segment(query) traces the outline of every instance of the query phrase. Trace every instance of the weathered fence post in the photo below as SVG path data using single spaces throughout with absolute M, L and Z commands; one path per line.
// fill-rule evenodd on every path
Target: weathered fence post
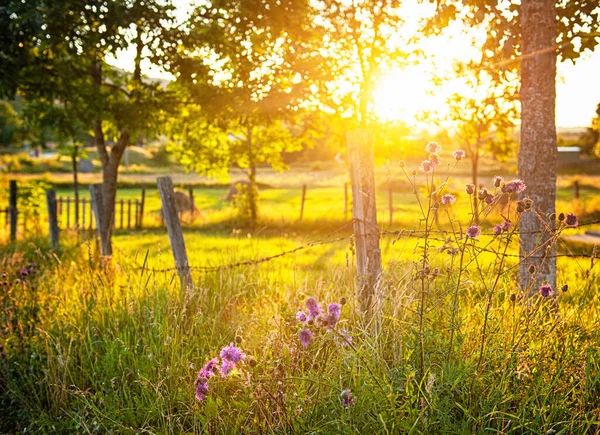
M 100 237 L 101 245 L 101 255 L 107 257 L 112 255 L 112 249 L 108 233 L 110 230 L 109 226 L 105 223 L 106 216 L 104 211 L 103 192 L 102 184 L 94 184 L 89 186 L 91 198 L 91 202 L 95 217 L 97 231 Z
M 57 210 L 56 193 L 54 189 L 46 190 L 46 198 L 48 215 L 49 231 L 50 241 L 52 250 L 56 250 L 59 246 L 59 232 Z
M 139 217 L 140 219 L 139 210 L 139 200 L 136 199 L 135 202 L 135 229 L 138 229 L 139 227 Z
M 176 267 L 181 281 L 182 288 L 185 289 L 193 286 L 193 283 L 181 227 L 175 203 L 172 179 L 168 176 L 157 177 L 157 183 L 162 203 L 163 219 L 165 220 Z
M 580 197 L 580 188 L 578 180 L 573 181 L 573 185 L 574 199 L 579 199 Z
M 131 228 L 131 216 L 132 206 L 131 208 L 132 203 L 131 199 L 128 199 L 128 214 L 127 225 L 127 229 L 130 230 Z
M 123 229 L 124 225 L 124 199 L 120 199 L 120 229 Z
M 10 224 L 10 241 L 16 241 L 17 227 L 17 180 L 10 180 L 10 196 L 9 201 Z
M 195 207 L 194 194 L 194 186 L 189 184 L 188 189 L 190 201 L 190 222 L 193 223 Z
M 85 229 L 86 221 L 86 198 L 83 198 L 82 201 L 82 223 L 81 228 Z
M 144 210 L 145 198 L 146 188 L 144 187 L 143 187 L 141 192 L 141 196 L 139 212 L 139 227 L 141 230 L 143 223 Z
M 379 241 L 379 229 L 377 223 L 376 192 L 374 178 L 374 165 L 373 134 L 367 130 L 355 130 L 347 132 L 347 144 L 352 190 L 352 203 L 354 235 L 355 239 L 358 282 L 358 290 L 361 309 L 367 318 L 371 316 L 376 302 L 376 292 L 382 269 L 381 256 Z
M 306 194 L 307 187 L 306 184 L 303 184 L 302 189 L 301 203 L 300 212 L 300 221 L 303 219 L 304 209 Z
M 71 202 L 70 197 L 67 197 L 66 202 L 66 227 L 64 228 L 70 228 L 70 208 Z

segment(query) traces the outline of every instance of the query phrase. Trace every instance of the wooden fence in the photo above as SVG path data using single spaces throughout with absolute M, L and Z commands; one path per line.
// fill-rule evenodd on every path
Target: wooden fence
M 73 197 L 57 197 L 57 214 L 60 227 L 64 229 L 69 228 L 88 228 L 93 229 L 95 225 L 95 221 L 93 218 L 92 201 L 86 198 L 80 199 L 77 203 Z M 117 199 L 115 206 L 115 213 L 113 223 L 113 229 L 138 229 L 142 228 L 143 222 L 143 215 L 145 195 L 142 195 L 141 199 Z M 78 219 L 76 219 L 77 214 L 75 210 L 76 205 L 79 207 Z

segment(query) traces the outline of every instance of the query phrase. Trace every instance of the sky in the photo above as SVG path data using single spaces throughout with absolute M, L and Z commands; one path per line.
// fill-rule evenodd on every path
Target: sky
M 400 119 L 410 124 L 423 126 L 423 122 L 416 122 L 416 116 L 424 110 L 434 110 L 443 116 L 445 102 L 449 95 L 458 89 L 448 85 L 442 88 L 434 88 L 429 81 L 431 71 L 444 74 L 445 70 L 450 72 L 452 63 L 456 59 L 464 60 L 475 53 L 477 49 L 473 43 L 472 36 L 462 35 L 459 26 L 453 34 L 435 39 L 423 43 L 423 48 L 432 56 L 418 66 L 409 66 L 400 71 L 394 71 L 382 79 L 375 93 L 376 113 L 383 118 L 392 119 Z M 556 124 L 560 128 L 589 127 L 596 115 L 595 111 L 600 101 L 600 47 L 596 52 L 584 55 L 574 64 L 570 61 L 563 62 L 558 65 L 557 77 Z M 128 71 L 133 71 L 134 51 L 132 47 L 109 60 L 112 65 Z M 168 73 L 150 67 L 147 62 L 142 64 L 144 74 L 150 77 L 169 79 L 173 78 Z M 180 7 L 177 14 L 183 19 L 187 7 Z

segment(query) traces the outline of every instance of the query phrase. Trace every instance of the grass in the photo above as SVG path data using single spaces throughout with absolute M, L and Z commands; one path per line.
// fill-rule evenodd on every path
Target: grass
M 21 233 L 19 243 L 0 246 L 6 278 L 0 290 L 0 432 L 79 433 L 523 433 L 596 433 L 600 428 L 599 264 L 588 258 L 558 258 L 558 283 L 569 287 L 554 298 L 524 298 L 515 284 L 516 258 L 478 251 L 477 247 L 502 248 L 502 240 L 484 236 L 464 247 L 464 261 L 440 248 L 448 244 L 432 232 L 427 260 L 430 270 L 439 269 L 440 275 L 422 276 L 423 239 L 385 235 L 381 241 L 383 260 L 382 301 L 375 324 L 366 323 L 359 313 L 350 226 L 344 216 L 343 189 L 327 185 L 308 188 L 304 221 L 298 222 L 300 189 L 283 187 L 261 190 L 261 222 L 255 231 L 242 230 L 235 222 L 235 211 L 221 200 L 224 189 L 196 189 L 196 204 L 204 214 L 183 229 L 191 266 L 215 266 L 216 271 L 193 270 L 194 288 L 182 292 L 176 273 L 159 269 L 173 267 L 167 236 L 151 215 L 160 205 L 154 193 L 149 191 L 144 231 L 117 231 L 114 236 L 115 256 L 107 265 L 85 232 L 64 231 L 60 253 L 49 253 L 47 237 Z M 297 339 L 301 327 L 294 317 L 312 295 L 323 305 L 344 300 L 339 324 L 332 332 L 312 324 L 314 339 L 306 349 Z M 208 396 L 200 403 L 194 397 L 198 370 L 227 344 L 236 341 L 248 357 L 230 376 L 210 378 Z M 400 184 L 394 194 L 395 220 L 389 227 L 385 188 L 378 192 L 379 215 L 383 229 L 435 227 L 435 221 L 420 221 L 415 197 Z M 597 190 L 594 179 L 581 185 L 580 222 L 598 215 Z M 266 262 L 227 269 L 217 267 L 274 255 L 314 241 L 341 238 Z M 460 196 L 450 214 L 464 223 L 470 209 L 458 176 L 448 187 Z M 557 209 L 567 212 L 578 206 L 571 201 L 568 181 L 561 182 Z M 24 281 L 16 281 L 16 273 L 33 261 L 37 270 Z M 350 389 L 356 403 L 344 407 L 339 394 Z M 120 191 L 123 198 L 136 197 L 138 189 Z M 353 337 L 350 345 L 345 345 L 343 328 Z M 566 253 L 574 247 L 558 244 L 559 252 Z M 515 238 L 505 252 L 516 254 Z M 490 217 L 491 225 L 501 218 L 496 210 Z M 591 247 L 576 247 L 583 253 L 591 254 Z M 443 213 L 439 225 L 450 228 Z

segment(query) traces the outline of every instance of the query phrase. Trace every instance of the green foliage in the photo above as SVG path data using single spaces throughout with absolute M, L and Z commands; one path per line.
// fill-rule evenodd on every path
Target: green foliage
M 20 120 L 17 114 L 10 104 L 6 101 L 0 99 L 0 147 L 5 148 L 13 145 L 17 145 L 16 138 L 20 123 Z

